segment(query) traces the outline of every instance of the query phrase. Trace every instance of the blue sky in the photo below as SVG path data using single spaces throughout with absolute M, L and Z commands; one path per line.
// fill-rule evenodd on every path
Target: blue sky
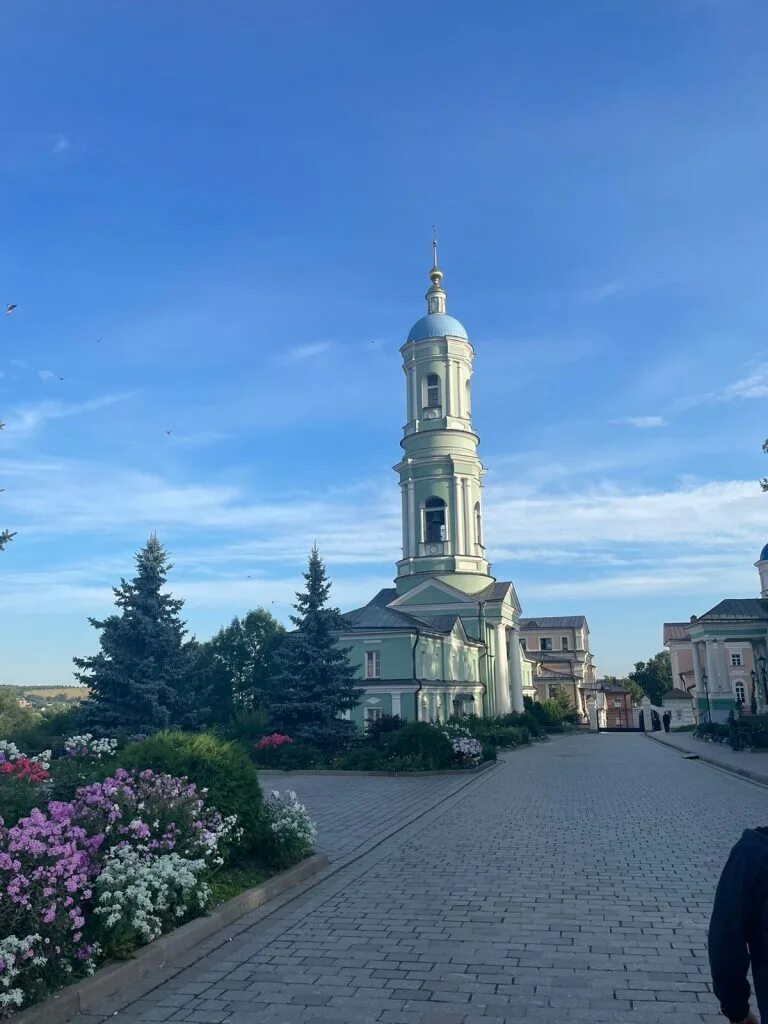
M 548 0 L 358 3 L 237 0 L 80 0 L 75 6 L 40 0 L 5 0 L 0 10 L 0 302 L 19 305 L 0 325 L 0 523 L 19 532 L 0 560 L 0 682 L 68 681 L 72 656 L 93 651 L 97 637 L 86 618 L 109 611 L 112 585 L 133 571 L 132 555 L 154 529 L 173 554 L 172 590 L 185 598 L 189 627 L 202 638 L 259 603 L 286 617 L 307 550 L 317 538 L 342 607 L 356 607 L 392 579 L 400 541 L 396 476 L 405 395 L 398 348 L 424 308 L 432 222 L 439 225 L 449 311 L 464 321 L 476 349 L 473 413 L 486 466 L 486 537 L 496 576 L 514 579 L 526 615 L 586 613 L 599 671 L 620 674 L 661 647 L 661 623 L 758 590 L 754 559 L 768 536 L 768 504 L 754 481 L 764 473 L 768 369 L 766 277 L 768 134 L 768 9 L 757 0 Z

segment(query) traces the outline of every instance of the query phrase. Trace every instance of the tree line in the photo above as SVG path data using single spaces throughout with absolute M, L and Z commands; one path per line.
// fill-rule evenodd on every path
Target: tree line
M 136 575 L 114 587 L 116 611 L 104 619 L 88 619 L 99 634 L 99 650 L 93 655 L 74 658 L 76 679 L 90 691 L 76 712 L 83 726 L 100 735 L 146 735 L 168 728 L 195 729 L 226 723 L 239 716 L 256 715 L 261 723 L 327 749 L 341 742 L 353 726 L 338 716 L 356 705 L 361 697 L 347 653 L 336 645 L 334 633 L 343 625 L 339 610 L 328 605 L 331 585 L 317 547 L 312 549 L 304 575 L 305 589 L 297 593 L 292 620 L 295 630 L 289 632 L 263 607 L 249 612 L 243 619 L 237 617 L 208 641 L 202 642 L 190 635 L 181 616 L 184 601 L 164 591 L 171 566 L 167 553 L 154 534 L 136 556 Z

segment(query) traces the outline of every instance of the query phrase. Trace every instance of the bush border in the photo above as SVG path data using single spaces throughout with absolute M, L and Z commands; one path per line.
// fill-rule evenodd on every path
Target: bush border
M 459 768 L 438 770 L 396 771 L 386 771 L 380 770 L 372 771 L 316 768 L 310 769 L 267 769 L 256 766 L 260 776 L 284 775 L 289 774 L 327 776 L 327 775 L 356 777 L 394 777 L 403 778 L 439 776 L 465 776 L 477 774 L 496 766 L 497 761 L 487 761 L 473 768 Z
M 328 856 L 321 852 L 315 852 L 299 864 L 274 876 L 257 886 L 246 890 L 216 907 L 207 915 L 196 918 L 139 949 L 130 960 L 107 963 L 90 977 L 77 982 L 40 1002 L 13 1014 L 9 1019 L 14 1024 L 65 1024 L 77 1015 L 89 1012 L 104 999 L 117 993 L 180 954 L 185 953 L 223 928 L 321 871 L 329 864 Z

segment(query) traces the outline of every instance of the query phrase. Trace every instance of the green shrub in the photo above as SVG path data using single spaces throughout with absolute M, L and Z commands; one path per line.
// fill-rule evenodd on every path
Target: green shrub
M 264 711 L 257 709 L 239 709 L 232 716 L 219 730 L 226 739 L 239 741 L 247 746 L 259 739 L 265 733 L 267 726 L 267 717 Z
M 27 817 L 34 807 L 44 807 L 49 798 L 45 790 L 39 785 L 32 784 L 24 779 L 14 779 L 4 776 L 0 781 L 0 817 L 7 827 L 12 827 L 21 817 Z
M 260 749 L 252 747 L 252 755 L 255 762 L 260 767 L 283 770 L 298 770 L 322 767 L 324 762 L 324 757 L 321 751 L 316 747 L 307 743 L 296 742 L 292 743 L 286 743 L 280 746 Z
M 395 755 L 387 760 L 387 769 L 394 772 L 414 772 L 426 770 L 421 758 L 418 754 Z
M 243 832 L 242 851 L 268 854 L 273 840 L 265 826 L 262 792 L 256 769 L 242 746 L 238 743 L 225 741 L 210 733 L 188 733 L 172 731 L 156 734 L 142 741 L 129 744 L 119 755 L 120 765 L 127 769 L 151 769 L 157 772 L 186 777 L 200 789 L 207 789 L 207 802 L 225 815 L 236 815 Z
M 390 734 L 386 739 L 386 748 L 393 757 L 418 757 L 422 770 L 439 770 L 447 768 L 451 765 L 453 754 L 451 742 L 441 730 L 426 723 L 410 723 L 401 729 Z
M 483 762 L 490 761 L 497 761 L 497 748 L 489 743 L 483 743 Z
M 30 756 L 36 755 L 49 748 L 55 755 L 63 752 L 65 738 L 80 732 L 79 724 L 76 717 L 77 707 L 49 712 L 44 712 L 33 722 L 18 728 L 12 736 L 0 735 L 4 739 L 10 739 L 22 750 Z
M 536 715 L 531 711 L 526 711 L 523 713 L 510 713 L 501 717 L 500 721 L 505 726 L 526 728 L 533 739 L 539 738 L 543 733 L 542 725 Z
M 341 758 L 334 762 L 333 767 L 356 771 L 373 771 L 390 770 L 391 766 L 385 759 L 383 751 L 370 745 L 354 748 Z
M 68 801 L 72 799 L 77 788 L 96 782 L 102 781 L 114 773 L 115 768 L 123 766 L 122 756 L 103 758 L 101 761 L 93 761 L 83 758 L 58 757 L 52 761 L 50 770 L 51 782 L 51 799 L 57 800 Z
M 380 743 L 384 737 L 403 728 L 408 723 L 398 715 L 382 715 L 377 719 L 371 720 L 366 724 L 365 733 L 367 738 L 376 743 Z

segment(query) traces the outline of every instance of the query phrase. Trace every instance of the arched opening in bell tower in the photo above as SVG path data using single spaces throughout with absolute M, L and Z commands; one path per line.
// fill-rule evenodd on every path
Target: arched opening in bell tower
M 440 497 L 431 497 L 426 500 L 424 507 L 424 542 L 429 543 L 446 541 L 446 503 Z
M 424 408 L 438 408 L 441 404 L 441 384 L 439 374 L 431 373 L 425 377 L 424 396 Z

